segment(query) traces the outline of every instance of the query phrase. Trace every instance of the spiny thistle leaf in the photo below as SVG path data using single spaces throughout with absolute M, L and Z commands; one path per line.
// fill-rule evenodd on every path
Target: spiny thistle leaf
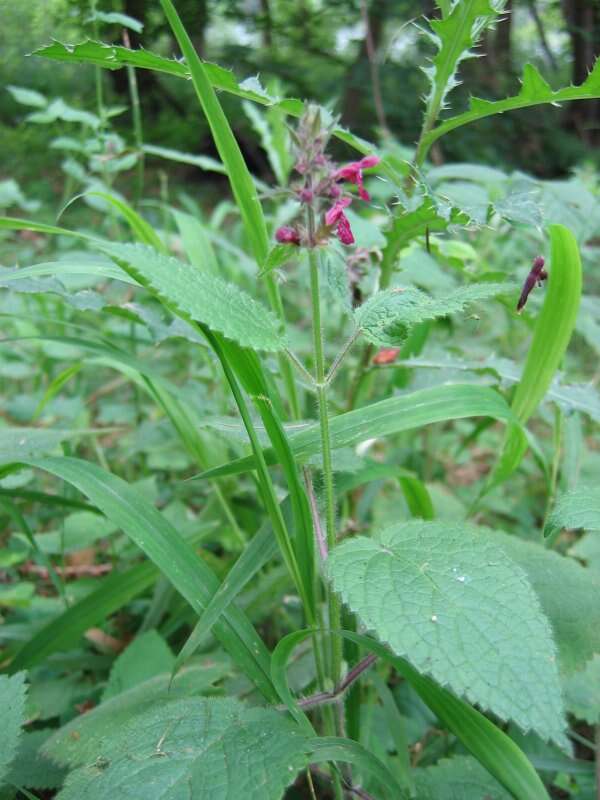
M 504 4 L 488 0 L 463 0 L 455 3 L 450 12 L 441 19 L 429 21 L 431 31 L 424 32 L 435 45 L 438 51 L 431 61 L 431 66 L 423 68 L 431 83 L 431 90 L 426 99 L 427 106 L 425 127 L 429 129 L 434 123 L 439 113 L 444 107 L 446 98 L 450 91 L 459 84 L 456 74 L 460 62 L 474 55 L 470 50 L 476 44 L 483 30 L 495 21 Z
M 422 146 L 424 153 L 439 138 L 449 132 L 464 125 L 489 116 L 517 109 L 548 103 L 557 104 L 570 101 L 600 98 L 600 58 L 598 58 L 585 81 L 577 86 L 570 86 L 554 91 L 539 73 L 535 66 L 526 63 L 521 81 L 522 85 L 518 94 L 498 101 L 490 101 L 474 97 L 471 98 L 469 110 L 446 120 L 425 135 L 422 141 Z
M 414 239 L 429 232 L 438 232 L 445 231 L 450 224 L 460 224 L 465 225 L 470 222 L 469 216 L 443 197 L 431 194 L 427 186 L 423 184 L 418 187 L 419 191 L 409 197 L 402 191 L 398 191 L 399 199 L 398 204 L 404 211 L 393 217 L 390 228 L 386 235 L 387 242 L 383 251 L 381 266 L 381 281 L 383 287 L 388 285 L 398 257 L 402 249 Z

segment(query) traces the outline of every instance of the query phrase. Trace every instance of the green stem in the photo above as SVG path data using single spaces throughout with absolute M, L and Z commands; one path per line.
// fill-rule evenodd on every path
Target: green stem
M 96 100 L 98 115 L 100 119 L 100 129 L 104 130 L 106 117 L 103 94 L 102 77 L 102 68 L 96 65 L 95 70 L 95 80 Z M 95 42 L 99 40 L 99 34 L 98 23 L 95 17 L 96 12 L 97 0 L 90 0 L 91 14 L 93 18 L 93 34 Z
M 298 394 L 291 365 L 283 353 L 278 353 L 278 361 L 280 370 L 284 383 L 292 419 L 301 419 L 301 412 Z M 274 276 L 270 273 L 266 278 L 266 285 L 269 302 L 272 308 L 279 318 L 284 326 L 286 321 L 281 295 Z
M 553 506 L 557 487 L 561 455 L 563 432 L 563 413 L 560 408 L 556 405 L 553 435 L 553 455 L 550 478 L 550 483 L 546 508 L 542 530 L 544 530 Z M 544 540 L 548 548 L 553 547 L 561 532 L 560 528 Z
M 311 248 L 309 253 L 313 338 L 319 419 L 321 438 L 322 459 L 323 463 L 322 470 L 324 487 L 325 505 L 326 539 L 328 551 L 332 550 L 336 545 L 335 500 L 327 396 L 327 388 L 324 358 L 324 349 L 321 322 L 320 291 L 318 264 L 315 249 Z M 330 646 L 331 657 L 330 666 L 331 672 L 330 677 L 334 685 L 340 682 L 342 661 L 342 643 L 339 636 L 332 636 Z M 339 600 L 334 591 L 328 589 L 329 627 L 334 630 L 339 630 L 341 626 L 341 608 Z
M 355 331 L 346 343 L 334 361 L 326 377 L 326 382 L 329 386 L 333 380 L 344 359 L 362 332 L 357 328 Z
M 127 70 L 128 84 L 132 107 L 133 124 L 135 141 L 138 152 L 138 160 L 136 166 L 136 180 L 135 203 L 137 208 L 143 195 L 144 179 L 144 166 L 143 133 L 141 109 L 137 80 L 135 68 L 127 65 Z M 122 36 L 125 47 L 131 48 L 129 36 L 127 30 L 123 30 Z

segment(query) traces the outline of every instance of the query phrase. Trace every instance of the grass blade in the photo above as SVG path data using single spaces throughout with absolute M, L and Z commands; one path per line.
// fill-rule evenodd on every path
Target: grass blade
M 86 630 L 104 620 L 134 598 L 148 589 L 156 580 L 159 574 L 158 568 L 151 562 L 145 562 L 118 574 L 114 573 L 104 579 L 99 587 L 35 633 L 17 652 L 10 664 L 10 671 L 29 669 L 43 662 L 54 653 L 75 646 Z
M 51 235 L 61 235 L 89 240 L 94 242 L 98 241 L 98 237 L 94 237 L 86 234 L 55 226 L 19 218 L 7 217 L 0 217 L 0 230 L 13 230 L 17 231 L 26 230 Z
M 582 283 L 582 270 L 577 242 L 570 230 L 559 224 L 549 226 L 551 253 L 548 286 L 542 309 L 537 320 L 531 344 L 520 380 L 515 391 L 511 407 L 519 423 L 525 424 L 546 394 L 566 352 L 574 329 L 581 297 Z M 488 491 L 506 480 L 519 465 L 527 448 L 527 440 L 523 428 L 512 425 L 508 428 L 502 453 L 484 491 Z
M 404 792 L 393 774 L 381 760 L 359 743 L 350 739 L 334 737 L 323 737 L 315 739 L 310 742 L 312 751 L 310 757 L 311 762 L 317 763 L 328 762 L 343 762 L 350 763 L 367 772 L 379 783 L 382 791 L 382 797 L 392 800 L 401 800 L 408 797 L 408 793 Z
M 340 415 L 331 419 L 330 430 L 333 448 L 349 446 L 371 438 L 377 438 L 414 429 L 432 423 L 471 417 L 490 417 L 506 422 L 516 422 L 515 416 L 499 393 L 489 388 L 471 384 L 463 385 L 458 384 L 438 386 L 390 398 Z M 320 451 L 320 431 L 318 425 L 309 425 L 303 430 L 290 436 L 289 443 L 293 456 L 300 462 L 304 462 L 311 456 Z M 255 468 L 253 457 L 246 457 L 212 469 L 197 477 L 209 478 L 244 472 Z M 271 448 L 264 453 L 268 464 L 277 464 L 277 455 Z
M 210 631 L 214 624 L 250 581 L 278 552 L 277 543 L 273 535 L 271 523 L 265 523 L 253 537 L 244 550 L 211 600 L 203 614 L 177 656 L 173 669 L 173 676 L 193 654 L 204 638 Z M 289 515 L 289 500 L 283 509 L 284 517 Z
M 282 467 L 288 488 L 292 511 L 295 534 L 293 545 L 305 599 L 308 605 L 309 619 L 314 619 L 316 608 L 316 600 L 314 596 L 314 544 L 312 520 L 306 494 L 301 479 L 291 443 L 276 412 L 275 396 L 267 381 L 256 353 L 241 347 L 234 343 L 225 341 L 223 345 L 223 353 L 236 372 L 246 392 L 252 397 L 267 431 L 277 458 Z
M 162 514 L 140 496 L 136 490 L 121 479 L 88 462 L 73 458 L 26 459 L 25 463 L 46 471 L 73 485 L 83 493 L 133 540 L 159 568 L 197 613 L 201 614 L 218 588 L 220 582 L 203 560 L 198 557 L 190 544 L 184 540 Z M 270 702 L 277 698 L 269 675 L 269 654 L 264 644 L 244 614 L 237 609 L 228 609 L 214 627 L 214 632 L 234 661 Z
M 167 253 L 167 249 L 151 225 L 136 211 L 129 205 L 111 193 L 99 191 L 89 191 L 80 196 L 91 196 L 98 197 L 108 203 L 117 210 L 127 223 L 135 236 L 140 242 L 151 246 L 163 253 Z
M 547 291 L 543 306 L 538 318 L 522 376 L 514 394 L 512 409 L 522 424 L 527 421 L 546 393 L 567 349 L 575 325 L 581 297 L 582 281 L 582 270 L 577 242 L 570 230 L 559 224 L 549 225 L 551 256 Z
M 188 65 L 197 95 L 209 125 L 220 157 L 226 169 L 233 194 L 240 211 L 246 234 L 259 269 L 263 268 L 269 252 L 269 242 L 264 215 L 255 185 L 207 73 L 205 66 L 197 54 L 171 0 L 161 0 L 161 4 Z M 281 355 L 278 359 L 281 372 L 285 382 L 287 395 L 293 415 L 299 418 L 299 406 L 292 368 L 285 356 Z M 284 315 L 281 297 L 273 275 L 269 274 L 265 279 L 270 303 L 283 325 Z
M 273 531 L 279 545 L 285 563 L 293 579 L 301 598 L 309 622 L 313 625 L 315 618 L 315 602 L 313 586 L 313 564 L 306 559 L 300 564 L 287 526 L 278 503 L 274 486 L 264 458 L 251 416 L 234 371 L 241 373 L 244 379 L 244 387 L 253 397 L 260 411 L 266 415 L 262 418 L 274 422 L 276 431 L 278 421 L 270 407 L 269 395 L 258 359 L 255 353 L 228 342 L 202 326 L 202 330 L 220 361 L 251 443 L 257 470 L 262 499 L 271 520 Z M 251 391 L 255 384 L 265 388 L 266 394 L 262 393 L 256 394 Z M 294 496 L 290 487 L 293 508 L 299 498 Z M 269 409 L 270 415 L 262 410 Z M 312 533 L 309 539 L 312 545 Z M 292 468 L 296 469 L 292 461 Z
M 162 7 L 187 63 L 197 95 L 211 130 L 218 152 L 227 172 L 235 199 L 240 211 L 251 247 L 257 261 L 261 267 L 268 250 L 268 238 L 265 220 L 255 186 L 214 89 L 209 79 L 204 65 L 198 56 L 171 0 L 161 0 Z

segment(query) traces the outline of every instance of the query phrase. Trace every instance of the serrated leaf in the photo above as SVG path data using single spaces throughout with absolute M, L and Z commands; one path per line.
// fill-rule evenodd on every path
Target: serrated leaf
M 563 556 L 539 545 L 521 540 L 515 536 L 498 536 L 497 541 L 513 561 L 525 570 L 545 613 L 551 624 L 558 649 L 560 670 L 565 675 L 581 669 L 594 654 L 600 652 L 600 605 L 597 600 L 600 595 L 600 572 L 583 567 L 573 559 Z
M 576 529 L 581 528 L 589 530 L 600 530 L 600 493 L 597 488 L 589 487 L 579 487 L 559 496 L 548 519 L 544 533 L 546 537 L 556 530 L 564 528 Z
M 537 227 L 541 227 L 543 220 L 542 206 L 536 192 L 524 190 L 520 191 L 509 192 L 505 197 L 494 201 L 494 208 L 496 212 L 506 219 L 516 222 Z
M 2 711 L 2 725 L 0 729 L 0 783 L 4 780 L 17 751 L 21 734 L 21 727 L 24 722 L 25 701 L 26 697 L 25 673 L 21 672 L 12 676 L 0 675 L 0 707 Z
M 183 797 L 209 798 L 216 800 L 243 798 L 250 800 L 280 800 L 286 788 L 307 763 L 308 741 L 289 720 L 272 710 L 246 707 L 234 699 L 208 699 L 191 698 L 166 703 L 142 713 L 114 731 L 111 737 L 98 752 L 96 761 L 73 772 L 56 800 L 81 800 L 86 797 L 96 800 L 112 800 L 116 796 L 145 797 L 151 785 L 153 794 L 163 800 L 178 800 Z
M 338 633 L 347 640 L 375 654 L 384 661 L 392 664 L 398 673 L 406 679 L 421 698 L 440 720 L 498 781 L 510 791 L 515 800 L 550 800 L 543 784 L 530 762 L 515 742 L 481 713 L 430 679 L 421 675 L 403 659 L 392 654 L 388 648 L 377 641 L 362 634 L 343 630 Z M 289 634 L 277 646 L 273 659 L 282 642 L 293 640 L 297 643 L 314 633 L 310 629 Z M 290 694 L 286 700 L 294 702 Z
M 150 630 L 134 639 L 115 661 L 111 670 L 108 682 L 102 695 L 102 700 L 105 701 L 161 673 L 169 672 L 172 668 L 175 660 L 172 652 L 162 637 L 155 630 Z
M 418 800 L 483 800 L 510 800 L 511 797 L 493 777 L 474 759 L 466 756 L 456 756 L 450 759 L 443 759 L 434 766 L 415 770 L 414 774 Z
M 37 279 L 27 278 L 20 278 L 14 274 L 22 270 L 5 270 L 0 267 L 0 287 L 4 288 L 8 286 L 12 292 L 30 294 L 53 294 L 59 296 L 65 302 L 77 309 L 98 311 L 106 306 L 106 299 L 100 294 L 92 290 L 85 290 L 74 292 L 66 291 L 61 283 L 54 278 Z M 6 280 L 4 276 L 4 272 L 8 273 Z
M 43 729 L 24 733 L 21 737 L 17 753 L 13 761 L 8 774 L 7 782 L 16 786 L 39 790 L 57 789 L 61 786 L 66 775 L 65 769 L 53 763 L 39 752 L 41 746 L 55 731 L 55 729 Z
M 567 709 L 580 720 L 584 720 L 591 725 L 598 725 L 600 721 L 600 655 L 595 655 L 582 671 L 575 673 L 567 682 L 565 688 L 565 698 Z
M 297 258 L 299 253 L 297 246 L 286 244 L 277 244 L 270 249 L 266 258 L 260 277 L 264 276 L 273 270 L 279 268 L 292 258 Z
M 498 295 L 512 292 L 515 288 L 514 284 L 502 284 L 481 283 L 463 287 L 450 292 L 443 298 L 435 298 L 413 287 L 391 289 L 376 293 L 355 312 L 355 321 L 368 340 L 379 346 L 386 347 L 401 346 L 406 339 L 412 327 L 421 322 L 458 313 L 471 303 L 484 301 Z
M 197 321 L 233 340 L 249 347 L 271 351 L 279 350 L 285 347 L 285 340 L 279 329 L 279 322 L 271 312 L 238 287 L 227 283 L 218 277 L 199 270 L 174 258 L 163 255 L 152 248 L 141 244 L 103 244 L 100 249 L 114 260 L 120 267 L 145 286 L 169 308 L 188 321 Z
M 214 690 L 213 685 L 227 675 L 230 669 L 227 660 L 217 661 L 211 655 L 206 662 L 183 668 L 172 682 L 168 673 L 157 676 L 123 692 L 119 695 L 102 703 L 83 715 L 76 717 L 58 730 L 54 730 L 52 737 L 45 743 L 41 751 L 42 755 L 61 765 L 73 767 L 92 762 L 104 748 L 105 742 L 111 739 L 113 732 L 124 727 L 137 716 L 171 701 L 201 695 Z
M 582 85 L 566 87 L 553 92 L 533 65 L 527 64 L 524 69 L 521 89 L 517 95 L 498 101 L 488 101 L 472 97 L 468 111 L 446 120 L 423 137 L 423 147 L 424 153 L 440 137 L 461 126 L 495 114 L 526 107 L 549 103 L 560 103 L 573 100 L 596 99 L 600 97 L 600 57 Z
M 525 573 L 501 550 L 490 533 L 463 525 L 413 521 L 388 528 L 371 539 L 359 536 L 338 546 L 329 557 L 326 568 L 335 589 L 367 628 L 372 629 L 392 650 L 443 685 L 505 719 L 514 720 L 523 730 L 532 730 L 568 749 L 555 649 L 550 627 Z

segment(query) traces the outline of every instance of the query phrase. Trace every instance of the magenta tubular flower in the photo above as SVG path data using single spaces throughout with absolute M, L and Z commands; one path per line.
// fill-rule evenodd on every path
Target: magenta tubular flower
M 349 221 L 343 210 L 351 204 L 351 197 L 342 197 L 336 201 L 332 207 L 326 212 L 325 219 L 326 225 L 331 227 L 336 225 L 336 232 L 339 239 L 343 244 L 348 245 L 353 244 L 355 240 L 351 230 Z
M 275 238 L 278 243 L 300 245 L 300 236 L 298 231 L 292 227 L 288 226 L 283 226 L 278 228 L 275 234 Z
M 359 161 L 351 163 L 339 169 L 334 173 L 333 178 L 338 181 L 346 181 L 352 183 L 358 187 L 359 196 L 366 201 L 370 201 L 370 194 L 364 189 L 363 176 L 363 169 L 375 166 L 380 162 L 379 156 L 371 155 L 363 158 Z

